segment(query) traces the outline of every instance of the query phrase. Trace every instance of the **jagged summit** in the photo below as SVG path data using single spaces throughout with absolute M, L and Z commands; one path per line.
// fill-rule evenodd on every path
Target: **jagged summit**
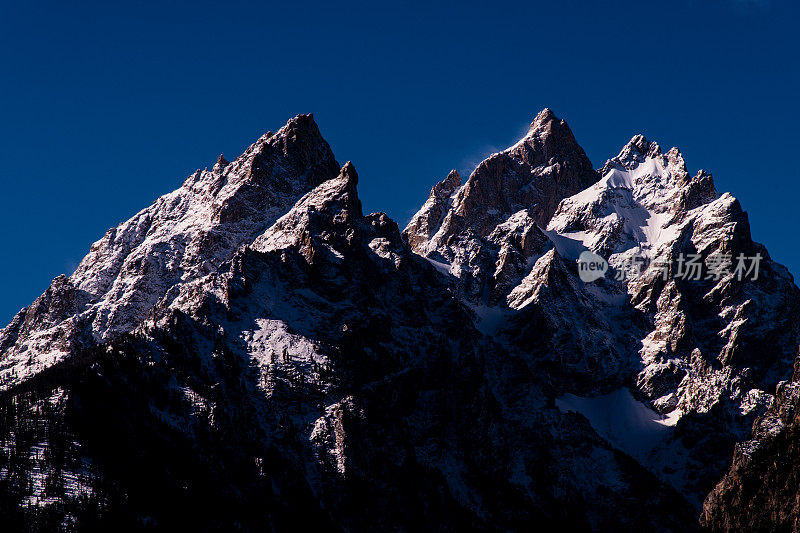
M 220 173 L 231 163 L 226 160 L 223 154 L 221 153 L 213 167 L 212 171 L 216 173 Z
M 594 188 L 622 187 L 631 189 L 637 201 L 651 211 L 662 212 L 671 212 L 680 218 L 690 210 L 713 200 L 718 197 L 712 174 L 700 169 L 693 177 L 688 171 L 686 163 L 679 149 L 674 147 L 664 154 L 656 142 L 650 141 L 641 135 L 636 135 L 625 145 L 617 156 L 608 160 L 600 172 L 603 177 Z
M 351 161 L 347 161 L 344 165 L 340 171 L 340 177 L 347 181 L 346 182 L 354 187 L 358 184 L 358 175 L 354 166 Z
M 582 151 L 566 121 L 558 118 L 550 108 L 544 108 L 535 118 L 531 124 L 526 135 L 515 144 L 508 148 L 505 152 L 519 151 L 520 147 L 526 147 L 540 153 L 540 157 L 546 158 L 563 156 L 574 150 Z
M 182 187 L 162 197 L 128 221 L 108 231 L 102 239 L 93 244 L 88 254 L 65 282 L 54 283 L 49 292 L 58 294 L 54 299 L 46 293 L 34 305 L 21 311 L 9 327 L 0 332 L 0 346 L 5 347 L 0 362 L 0 387 L 8 387 L 60 361 L 75 350 L 86 348 L 129 331 L 139 324 L 158 301 L 170 294 L 173 287 L 214 271 L 241 246 L 250 243 L 293 205 L 303 194 L 338 174 L 340 167 L 311 115 L 297 115 L 275 133 L 265 134 L 232 162 L 223 167 L 220 160 L 212 171 L 198 170 L 186 179 Z
M 618 155 L 613 158 L 608 160 L 601 171 L 604 175 L 609 168 L 615 164 L 627 167 L 631 167 L 635 166 L 649 158 L 653 159 L 662 155 L 662 151 L 660 145 L 656 142 L 648 140 L 644 135 L 637 134 L 627 143 L 623 146 Z M 677 148 L 673 148 L 670 153 L 680 154 Z
M 704 496 L 723 473 L 734 446 L 763 414 L 752 450 L 789 419 L 768 410 L 776 385 L 790 373 L 800 336 L 800 293 L 788 272 L 751 238 L 747 214 L 730 194 L 717 195 L 710 174 L 689 175 L 681 154 L 637 135 L 596 172 L 566 123 L 545 108 L 520 142 L 483 160 L 464 182 L 456 170 L 432 187 L 428 198 L 403 232 L 385 213 L 364 214 L 357 190 L 359 176 L 351 161 L 339 166 L 311 115 L 297 115 L 275 133 L 267 132 L 231 163 L 221 156 L 210 172 L 204 169 L 95 243 L 72 277 L 61 276 L 0 333 L 0 507 L 22 518 L 67 525 L 110 517 L 112 528 L 291 530 L 299 517 L 319 531 L 424 530 L 434 523 L 453 530 L 526 531 L 532 522 L 548 530 L 692 530 Z M 760 256 L 759 278 L 707 275 L 721 254 Z M 605 276 L 588 281 L 575 263 L 585 251 Z M 702 269 L 696 280 L 679 277 L 690 256 Z M 775 405 L 792 407 L 800 396 L 793 383 Z M 725 499 L 736 478 L 717 491 Z
M 411 220 L 403 232 L 413 249 L 423 255 L 443 259 L 448 263 L 456 259 L 448 244 L 472 234 L 480 238 L 487 238 L 496 227 L 521 210 L 528 209 L 536 223 L 545 227 L 561 199 L 583 189 L 599 179 L 590 162 L 576 141 L 566 122 L 557 119 L 548 108 L 537 115 L 528 134 L 516 144 L 504 151 L 494 154 L 479 164 L 461 188 L 456 187 L 456 174 L 451 173 L 448 178 L 434 187 L 427 202 Z
M 653 141 L 649 141 L 643 134 L 636 134 L 623 148 L 618 157 L 623 157 L 624 152 L 635 151 L 644 156 L 653 156 L 661 153 L 660 145 Z
M 275 224 L 253 242 L 252 247 L 261 251 L 281 249 L 288 246 L 299 245 L 303 240 L 309 238 L 309 232 L 315 232 L 312 227 L 320 216 L 325 218 L 325 224 L 332 225 L 336 223 L 350 223 L 363 217 L 362 206 L 357 192 L 358 176 L 354 166 L 348 160 L 342 168 L 338 176 L 321 184 L 302 197 L 289 212 L 277 220 Z
M 658 161 L 665 170 L 674 175 L 679 183 L 686 184 L 691 180 L 682 154 L 677 147 L 673 147 L 664 154 L 658 142 L 648 140 L 644 135 L 638 134 L 633 137 L 621 150 L 617 156 L 608 160 L 600 172 L 604 177 L 609 171 L 620 167 L 631 170 L 648 160 Z M 711 175 L 702 171 L 698 171 L 697 178 Z
M 438 196 L 446 195 L 448 196 L 457 190 L 462 185 L 462 179 L 460 173 L 454 169 L 450 171 L 445 179 L 435 185 L 431 192 L 432 196 L 434 193 Z
M 541 124 L 547 122 L 551 120 L 558 120 L 553 111 L 549 108 L 545 107 L 538 113 L 533 122 L 531 126 L 532 127 L 537 124 Z
M 549 127 L 552 127 L 551 122 L 556 122 L 559 126 L 567 124 L 562 120 L 558 119 L 554 113 L 550 108 L 545 108 L 541 111 L 540 111 L 531 123 L 528 130 L 528 136 L 535 132 L 540 131 Z
M 700 173 L 693 179 L 688 173 L 684 159 L 676 147 L 664 154 L 656 142 L 648 140 L 642 135 L 636 135 L 623 147 L 618 155 L 608 160 L 600 172 L 602 177 L 597 183 L 575 195 L 564 199 L 546 228 L 556 234 L 575 234 L 568 239 L 580 242 L 578 246 L 569 245 L 570 240 L 555 239 L 564 255 L 573 258 L 584 249 L 600 251 L 607 255 L 634 248 L 638 250 L 646 249 L 653 253 L 679 235 L 677 227 L 685 218 L 689 210 L 709 202 L 718 197 L 711 176 Z

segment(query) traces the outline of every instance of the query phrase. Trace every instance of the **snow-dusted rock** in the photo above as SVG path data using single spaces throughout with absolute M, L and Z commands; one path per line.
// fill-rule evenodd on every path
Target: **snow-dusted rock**
M 66 354 L 115 337 L 132 329 L 142 321 L 160 298 L 172 298 L 173 288 L 214 271 L 241 246 L 249 243 L 295 203 L 300 196 L 315 186 L 336 175 L 339 166 L 310 115 L 298 115 L 276 133 L 267 133 L 230 164 L 221 156 L 212 170 L 198 170 L 190 176 L 179 189 L 162 197 L 119 227 L 110 229 L 102 239 L 96 242 L 71 276 L 57 278 L 47 292 L 29 307 L 22 310 L 0 334 L 0 388 L 9 388 L 62 360 Z
M 735 441 L 744 438 L 753 420 L 768 407 L 775 384 L 789 376 L 794 353 L 800 340 L 800 293 L 785 268 L 771 261 L 765 249 L 751 239 L 747 217 L 736 198 L 716 192 L 711 175 L 703 171 L 691 176 L 677 148 L 665 152 L 639 134 L 599 171 L 600 179 L 563 198 L 553 211 L 539 209 L 540 197 L 513 196 L 523 201 L 509 208 L 506 196 L 483 187 L 457 189 L 439 184 L 403 233 L 414 249 L 457 278 L 452 281 L 464 300 L 477 310 L 479 322 L 493 315 L 491 333 L 511 351 L 519 353 L 535 371 L 549 373 L 557 392 L 592 396 L 627 387 L 649 407 L 675 421 L 675 429 L 663 434 L 664 441 L 645 465 L 660 478 L 674 485 L 697 507 L 723 469 Z M 734 262 L 739 255 L 762 257 L 758 279 L 741 279 L 731 270 L 711 277 L 715 256 L 729 256 Z M 579 279 L 576 261 L 585 250 L 605 258 L 610 266 L 605 278 L 590 284 Z M 693 254 L 703 270 L 699 280 L 682 279 L 679 270 Z M 549 153 L 574 153 L 572 138 L 561 137 L 562 149 L 549 145 Z M 496 155 L 480 165 L 473 175 L 479 185 L 486 168 L 497 168 Z M 494 175 L 499 192 L 506 191 L 512 180 Z M 502 154 L 513 154 L 528 142 L 524 139 Z M 676 468 L 694 470 L 691 476 L 674 476 Z M 480 210 L 464 198 L 481 198 Z M 675 457 L 687 453 L 695 464 Z
M 599 177 L 575 139 L 566 122 L 555 117 L 551 110 L 545 109 L 537 115 L 525 136 L 513 146 L 486 159 L 472 173 L 464 185 L 460 187 L 460 176 L 454 171 L 432 189 L 430 196 L 419 212 L 413 216 L 403 234 L 415 252 L 434 261 L 447 265 L 451 274 L 459 278 L 459 290 L 477 304 L 495 303 L 509 287 L 512 277 L 520 277 L 519 263 L 525 264 L 533 255 L 543 253 L 544 238 L 540 235 L 526 237 L 526 245 L 513 260 L 517 264 L 510 268 L 508 254 L 515 246 L 521 233 L 539 233 L 538 229 L 546 225 L 560 201 L 594 183 Z M 495 288 L 494 269 L 501 272 L 501 287 Z
M 717 193 L 709 173 L 689 174 L 680 153 L 636 136 L 598 172 L 594 170 L 566 124 L 544 109 L 521 141 L 481 163 L 463 184 L 455 171 L 437 186 L 404 231 L 384 213 L 364 214 L 357 190 L 358 174 L 349 161 L 340 169 L 310 116 L 299 115 L 275 134 L 267 134 L 231 163 L 222 158 L 98 241 L 72 276 L 63 276 L 0 332 L 0 501 L 19 521 L 54 516 L 64 525 L 92 516 L 108 529 L 153 524 L 166 528 L 286 530 L 296 527 L 298 515 L 311 527 L 349 531 L 442 529 L 505 531 L 531 528 L 582 530 L 684 530 L 694 528 L 701 501 L 723 472 L 736 440 L 742 461 L 758 458 L 793 427 L 797 386 L 787 381 L 800 337 L 800 294 L 788 272 L 751 239 L 747 215 L 734 197 Z M 762 256 L 757 280 L 728 273 L 707 277 L 718 254 Z M 576 260 L 586 251 L 609 262 L 605 277 L 588 283 L 579 276 Z M 697 281 L 680 278 L 681 255 L 696 254 L 703 274 Z M 718 488 L 709 518 L 729 502 L 730 480 Z

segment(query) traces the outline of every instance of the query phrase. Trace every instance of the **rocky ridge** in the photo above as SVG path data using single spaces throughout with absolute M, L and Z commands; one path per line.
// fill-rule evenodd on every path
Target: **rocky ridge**
M 433 190 L 429 199 L 403 232 L 412 247 L 450 277 L 453 287 L 476 312 L 478 327 L 524 358 L 535 373 L 546 372 L 553 382 L 554 393 L 594 397 L 625 388 L 657 414 L 669 428 L 653 443 L 641 448 L 651 432 L 643 430 L 616 441 L 620 448 L 634 456 L 655 475 L 681 492 L 696 509 L 725 468 L 735 443 L 747 437 L 753 421 L 770 406 L 777 382 L 788 377 L 800 337 L 799 292 L 786 268 L 771 261 L 766 250 L 751 239 L 747 215 L 733 196 L 716 192 L 711 175 L 702 171 L 691 177 L 677 148 L 664 153 L 657 144 L 637 135 L 598 171 L 599 180 L 563 197 L 549 217 L 534 209 L 508 210 L 504 199 L 520 196 L 513 180 L 494 179 L 502 191 L 480 196 L 481 211 L 461 208 L 463 196 L 475 195 L 469 181 L 457 190 L 451 177 Z M 610 268 L 607 278 L 588 284 L 579 279 L 575 262 L 585 250 L 607 258 Z M 732 264 L 738 256 L 761 257 L 758 279 L 739 279 L 733 264 L 727 272 L 710 273 L 716 257 L 729 257 Z M 442 192 L 452 205 L 428 240 L 420 238 L 442 207 Z M 699 264 L 700 279 L 682 279 L 680 271 L 692 255 Z M 471 180 L 500 156 L 495 155 L 479 165 Z M 557 122 L 547 110 L 534 121 L 533 132 L 543 117 Z M 459 233 L 453 233 L 449 219 L 458 219 Z M 576 153 L 568 138 L 566 153 Z M 525 137 L 510 152 L 528 142 Z
M 685 530 L 696 527 L 701 501 L 726 469 L 735 442 L 749 439 L 749 426 L 776 428 L 776 407 L 791 402 L 784 382 L 774 403 L 775 385 L 789 377 L 798 342 L 798 292 L 789 273 L 751 239 L 746 213 L 731 195 L 717 193 L 709 173 L 689 174 L 681 155 L 637 136 L 600 170 L 595 172 L 565 122 L 544 109 L 518 144 L 483 161 L 463 184 L 457 171 L 438 184 L 404 231 L 384 213 L 364 214 L 357 193 L 358 176 L 351 162 L 340 168 L 310 115 L 298 116 L 275 134 L 267 134 L 231 163 L 223 158 L 98 241 L 72 277 L 62 277 L 0 333 L 0 508 L 11 524 L 67 525 L 79 530 L 148 524 L 165 527 L 289 530 L 300 512 L 309 524 L 341 530 L 415 530 L 435 524 L 442 530 L 523 530 L 531 524 L 582 530 L 630 529 Z M 733 274 L 705 279 L 712 254 L 762 255 L 759 279 L 739 279 Z M 581 281 L 574 260 L 587 249 L 609 260 L 609 276 L 592 284 Z M 702 280 L 680 280 L 680 254 L 697 254 L 704 267 Z M 628 271 L 633 256 L 642 257 L 641 268 Z
M 162 197 L 119 227 L 110 229 L 91 249 L 72 275 L 56 277 L 49 289 L 30 306 L 22 310 L 0 334 L 0 388 L 6 389 L 55 364 L 75 350 L 90 347 L 129 331 L 142 321 L 153 306 L 176 286 L 213 271 L 241 245 L 265 230 L 308 189 L 336 176 L 339 166 L 311 115 L 298 115 L 276 133 L 267 133 L 230 164 L 221 156 L 211 171 L 199 170 L 189 176 L 179 189 Z

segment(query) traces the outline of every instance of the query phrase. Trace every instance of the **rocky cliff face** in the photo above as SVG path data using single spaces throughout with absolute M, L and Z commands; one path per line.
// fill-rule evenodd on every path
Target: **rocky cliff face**
M 275 134 L 267 133 L 231 164 L 221 157 L 212 170 L 198 170 L 187 179 L 181 188 L 160 198 L 152 205 L 118 227 L 110 229 L 102 239 L 92 245 L 89 253 L 70 277 L 57 277 L 47 292 L 29 307 L 22 310 L 0 334 L 0 387 L 6 389 L 59 362 L 69 353 L 110 339 L 129 331 L 143 320 L 154 305 L 176 286 L 216 270 L 242 243 L 249 242 L 292 206 L 305 191 L 337 175 L 339 165 L 310 115 L 299 115 Z
M 438 262 L 446 263 L 450 272 L 458 276 L 460 293 L 476 304 L 496 304 L 510 280 L 523 274 L 526 262 L 545 245 L 546 239 L 538 229 L 546 226 L 561 200 L 586 188 L 599 178 L 565 122 L 557 118 L 548 108 L 537 115 L 524 138 L 507 150 L 494 154 L 480 164 L 461 188 L 459 173 L 452 171 L 445 180 L 434 186 L 428 199 L 419 212 L 413 216 L 403 233 L 413 251 Z M 500 270 L 495 276 L 487 273 L 493 264 Z
M 798 380 L 798 364 L 796 362 L 792 380 L 779 383 L 774 401 L 768 410 L 756 420 L 751 437 L 747 440 L 737 444 L 730 467 L 704 503 L 701 522 L 709 531 L 765 530 L 778 531 L 798 531 L 800 527 L 800 507 L 797 496 L 800 491 L 800 449 L 797 445 L 800 441 L 800 384 Z
M 691 177 L 677 148 L 663 153 L 657 144 L 637 135 L 598 172 L 602 179 L 561 200 L 552 215 L 543 219 L 534 207 L 512 213 L 499 198 L 520 196 L 512 180 L 494 179 L 506 187 L 502 195 L 486 195 L 480 214 L 460 216 L 460 227 L 480 229 L 480 235 L 470 230 L 443 238 L 446 232 L 434 234 L 428 241 L 420 241 L 418 227 L 435 205 L 436 189 L 405 231 L 410 243 L 449 276 L 453 285 L 476 312 L 480 328 L 525 360 L 534 373 L 549 375 L 555 393 L 588 398 L 610 393 L 621 402 L 644 403 L 657 421 L 621 436 L 613 428 L 622 421 L 600 417 L 593 425 L 607 438 L 680 493 L 696 509 L 726 467 L 735 442 L 746 438 L 754 419 L 770 405 L 777 381 L 788 377 L 800 336 L 800 293 L 785 268 L 772 262 L 764 248 L 751 240 L 747 217 L 734 197 L 716 192 L 711 175 L 701 171 Z M 608 275 L 590 284 L 580 280 L 576 263 L 582 252 L 591 252 L 609 261 Z M 736 257 L 760 257 L 758 277 L 736 274 Z M 728 257 L 730 269 L 712 270 L 718 257 Z M 469 183 L 449 194 L 455 203 L 466 194 Z M 697 275 L 686 276 L 688 260 L 695 261 Z M 483 211 L 496 214 L 489 228 Z M 633 397 L 620 396 L 619 389 L 628 389 Z M 612 409 L 624 412 L 627 407 L 615 404 Z M 591 405 L 584 405 L 584 415 L 592 412 Z
M 532 525 L 580 530 L 639 529 L 674 531 L 695 529 L 701 501 L 723 473 L 735 441 L 745 439 L 753 419 L 768 420 L 791 387 L 773 404 L 774 385 L 789 375 L 798 340 L 798 292 L 790 275 L 750 238 L 746 215 L 733 197 L 717 194 L 709 174 L 689 175 L 677 149 L 663 154 L 657 145 L 638 136 L 596 173 L 565 123 L 545 109 L 520 143 L 482 162 L 463 185 L 456 171 L 432 189 L 429 199 L 403 232 L 385 213 L 364 214 L 357 193 L 358 176 L 352 163 L 339 167 L 310 116 L 298 116 L 275 134 L 267 134 L 231 164 L 221 158 L 211 171 L 198 171 L 176 190 L 96 242 L 73 276 L 57 278 L 47 292 L 0 333 L 0 510 L 11 528 L 83 530 L 140 527 L 286 531 L 303 522 L 336 530 L 526 530 Z M 679 279 L 680 254 L 697 254 L 703 266 L 719 251 L 763 255 L 758 279 L 740 279 L 734 274 L 698 280 Z M 579 277 L 575 259 L 588 250 L 610 263 L 607 277 L 588 284 Z M 641 269 L 617 280 L 633 255 L 641 256 Z

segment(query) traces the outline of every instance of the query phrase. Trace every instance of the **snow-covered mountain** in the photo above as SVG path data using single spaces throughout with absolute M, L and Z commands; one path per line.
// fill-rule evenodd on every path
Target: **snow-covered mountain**
M 22 310 L 0 334 L 0 388 L 7 389 L 63 360 L 70 353 L 111 339 L 132 329 L 142 321 L 159 300 L 172 298 L 172 290 L 177 286 L 214 271 L 243 244 L 251 241 L 291 207 L 306 190 L 336 176 L 339 166 L 310 115 L 299 115 L 276 133 L 267 133 L 230 164 L 221 156 L 211 171 L 199 170 L 187 178 L 181 188 L 162 197 L 119 227 L 110 229 L 91 249 L 72 275 L 57 277 L 46 292 L 30 306 Z
M 351 162 L 340 168 L 310 115 L 297 116 L 275 134 L 268 133 L 231 163 L 221 159 L 96 242 L 73 276 L 56 278 L 49 290 L 0 332 L 0 506 L 9 526 L 84 530 L 141 527 L 284 531 L 303 523 L 341 530 L 526 530 L 530 528 L 687 530 L 695 528 L 703 499 L 723 475 L 737 441 L 746 441 L 752 421 L 768 418 L 777 384 L 789 377 L 800 340 L 800 294 L 789 273 L 750 238 L 747 216 L 732 196 L 718 194 L 708 173 L 689 174 L 680 154 L 637 136 L 597 172 L 565 123 L 546 108 L 519 142 L 481 163 L 463 184 L 455 170 L 433 188 L 429 198 L 403 231 L 384 213 L 364 214 L 357 193 L 358 176 Z M 758 277 L 714 271 L 718 255 L 761 257 Z M 608 261 L 608 275 L 591 283 L 581 280 L 576 259 L 588 251 Z M 701 279 L 683 279 L 684 255 L 702 264 Z
M 476 312 L 479 326 L 525 360 L 534 372 L 547 372 L 557 393 L 618 400 L 612 409 L 624 415 L 602 413 L 591 422 L 597 431 L 698 507 L 729 461 L 734 442 L 746 438 L 754 419 L 771 404 L 777 382 L 789 377 L 800 338 L 800 294 L 786 268 L 771 261 L 765 249 L 751 240 L 747 216 L 731 194 L 717 194 L 711 175 L 702 171 L 691 177 L 676 147 L 663 154 L 657 144 L 637 135 L 598 172 L 600 179 L 576 193 L 564 197 L 549 217 L 534 202 L 516 212 L 502 199 L 520 197 L 513 185 L 484 198 L 474 216 L 461 207 L 474 181 L 480 181 L 488 162 L 481 163 L 462 188 L 450 187 L 451 178 L 434 188 L 428 201 L 404 231 L 412 247 L 452 278 L 452 282 Z M 709 276 L 714 257 L 730 256 L 732 264 L 738 256 L 760 257 L 758 277 L 740 279 L 734 267 Z M 593 283 L 581 282 L 575 262 L 588 250 L 609 261 L 609 275 Z M 505 157 L 534 139 L 548 138 L 541 121 L 562 125 L 546 110 L 539 115 L 527 137 L 505 152 L 491 156 L 487 161 Z M 449 191 L 447 213 L 438 217 L 445 222 L 427 240 L 418 238 L 425 221 L 431 219 L 443 191 Z M 632 431 L 625 424 L 641 403 L 651 409 L 653 422 Z M 695 255 L 700 280 L 681 278 L 681 262 Z M 591 402 L 563 402 L 559 405 L 581 405 L 583 414 L 598 413 Z M 547 168 L 570 168 L 556 157 L 543 164 Z M 565 152 L 579 155 L 569 135 Z M 484 212 L 495 213 L 494 226 L 486 225 Z M 448 232 L 450 218 L 458 219 L 459 230 Z M 574 184 L 573 180 L 555 177 L 560 184 Z
M 481 162 L 462 187 L 459 173 L 454 170 L 441 182 L 434 186 L 428 199 L 418 213 L 414 215 L 403 233 L 412 249 L 460 279 L 459 287 L 468 300 L 481 304 L 496 303 L 510 277 L 515 278 L 524 273 L 532 254 L 538 253 L 547 240 L 540 231 L 551 218 L 561 200 L 590 186 L 599 178 L 565 122 L 556 118 L 552 111 L 546 109 L 538 114 L 525 137 L 508 149 L 493 155 Z

